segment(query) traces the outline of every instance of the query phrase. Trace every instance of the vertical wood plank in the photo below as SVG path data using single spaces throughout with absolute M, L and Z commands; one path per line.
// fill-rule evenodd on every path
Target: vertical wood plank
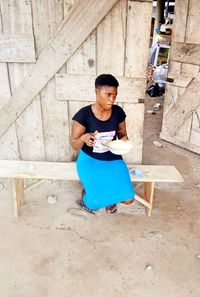
M 0 63 L 0 109 L 2 108 L 10 97 L 11 95 L 10 90 L 9 77 L 8 72 L 7 63 Z M 2 19 L 1 2 L 0 4 L 0 33 L 4 33 L 3 28 Z
M 43 134 L 42 127 L 42 121 L 40 101 L 40 97 L 37 97 L 29 106 L 26 111 L 22 114 L 16 122 L 17 131 L 19 144 L 20 148 L 20 152 L 22 159 L 27 160 L 45 160 L 45 154 Z M 28 126 L 26 124 L 30 122 L 31 122 Z M 40 119 L 39 121 L 37 120 Z
M 18 142 L 15 125 L 14 123 L 5 134 L 0 139 L 0 158 L 3 159 L 19 159 L 20 157 L 19 151 Z M 0 71 L 2 75 L 1 77 L 0 75 L 0 91 L 1 95 L 3 95 L 1 98 L 1 106 L 2 108 L 9 98 L 11 94 L 11 90 L 8 64 L 4 63 L 0 63 Z M 8 33 L 12 32 L 11 29 L 10 18 L 11 20 L 9 6 L 10 5 L 12 5 L 12 2 L 9 4 L 9 2 L 5 0 L 0 2 L 0 32 L 3 33 Z
M 123 76 L 124 74 L 124 59 L 125 51 L 126 29 L 126 0 L 120 0 L 105 18 L 97 27 L 97 74 L 106 73 L 110 73 L 114 75 Z
M 133 148 L 129 153 L 124 156 L 124 159 L 129 163 L 133 163 L 138 164 L 142 162 L 142 157 L 143 137 L 143 132 L 144 112 L 144 104 L 135 104 L 123 103 L 123 108 L 127 116 L 126 119 L 127 131 L 129 139 L 133 142 Z
M 67 63 L 67 73 L 70 74 L 82 74 L 95 75 L 96 73 L 96 50 L 95 44 L 96 46 L 96 41 L 95 30 L 86 40 L 78 50 L 72 56 Z
M 200 44 L 200 36 L 199 31 L 200 15 L 199 13 L 200 9 L 200 1 L 196 0 L 191 0 L 189 1 L 188 18 L 186 32 L 185 42 L 188 43 L 195 43 Z M 180 28 L 179 29 L 180 31 Z
M 173 34 L 173 41 L 176 42 L 184 42 L 185 40 L 185 35 L 187 24 L 188 14 L 188 10 L 189 0 L 176 0 L 175 11 L 174 25 Z M 173 44 L 172 45 L 173 47 Z
M 59 102 L 55 100 L 55 79 L 53 78 L 41 92 L 41 102 L 42 110 L 43 128 L 44 140 L 45 144 L 46 158 L 49 161 L 64 161 L 69 160 L 69 145 L 68 112 L 68 102 Z M 36 47 L 38 55 L 44 47 L 47 41 L 50 37 L 56 30 L 62 21 L 64 16 L 64 8 L 69 10 L 65 13 L 65 17 L 69 11 L 73 2 L 67 1 L 52 0 L 48 1 L 42 0 L 37 0 L 32 2 L 33 8 L 34 30 L 36 37 Z
M 32 34 L 32 25 L 31 8 L 31 4 L 30 0 L 23 0 L 19 1 L 13 0 L 3 0 L 5 1 L 1 1 L 1 9 L 2 13 L 3 27 L 4 33 L 28 33 Z
M 69 127 L 68 114 L 68 102 L 57 102 L 55 99 L 55 79 L 53 78 L 48 84 L 41 94 L 43 120 L 44 134 L 46 151 L 47 161 L 63 161 L 70 160 L 70 156 L 69 153 L 70 149 L 69 138 L 69 130 L 68 125 Z
M 50 36 L 52 36 L 63 19 L 64 15 L 63 8 L 63 1 L 61 0 L 34 0 L 33 2 L 32 0 L 33 17 L 34 27 L 34 31 L 36 42 L 36 47 L 38 56 L 46 44 L 46 43 Z
M 40 96 L 37 96 L 36 98 L 28 107 L 16 121 L 16 126 L 19 144 L 20 154 L 21 158 L 25 160 L 34 160 L 32 159 L 41 160 L 45 160 L 45 153 L 43 131 L 42 122 L 41 109 Z M 27 64 L 19 64 L 11 63 L 10 66 L 10 73 L 12 74 L 11 85 L 13 94 L 17 88 L 32 66 Z
M 96 65 L 97 61 L 96 56 L 96 30 L 94 30 L 91 34 L 79 48 L 71 57 L 66 63 L 67 71 L 68 74 L 82 74 L 82 75 L 86 74 L 95 75 L 96 73 Z M 90 104 L 90 102 L 80 101 L 81 102 L 69 101 L 68 104 L 68 133 L 69 153 L 70 159 L 76 159 L 77 153 L 71 146 L 70 143 L 70 137 L 72 122 L 72 118 L 75 113 L 80 109 L 85 106 Z M 95 97 L 95 92 L 94 95 Z
M 152 3 L 142 2 L 137 2 L 128 0 L 127 23 L 126 57 L 125 66 L 125 76 L 130 77 L 142 77 L 146 78 L 147 65 L 148 59 L 149 50 L 150 32 L 151 25 Z M 137 163 L 141 163 L 142 159 L 143 135 L 144 109 L 144 104 L 123 104 L 123 107 L 127 115 L 127 130 L 129 138 L 133 141 L 134 147 L 132 151 L 125 157 L 128 162 Z M 137 25 L 142 23 L 142 26 Z M 144 98 L 145 96 L 145 90 L 144 92 Z
M 16 160 L 20 159 L 19 151 L 18 146 L 18 142 L 16 133 L 15 124 L 13 124 L 9 129 L 0 139 L 0 159 L 11 160 Z
M 10 97 L 11 96 L 9 83 L 9 79 L 7 65 L 6 63 L 0 63 L 0 109 L 4 106 Z
M 149 51 L 150 33 L 151 25 L 152 3 L 142 2 L 137 2 L 129 0 L 128 1 L 127 29 L 126 54 L 125 75 L 128 77 L 146 77 L 147 65 Z
M 21 63 L 9 63 L 9 64 L 10 82 L 12 94 L 15 93 L 16 89 L 18 88 L 20 84 L 23 80 L 24 78 L 28 73 L 32 66 L 32 64 L 26 63 L 27 64 Z

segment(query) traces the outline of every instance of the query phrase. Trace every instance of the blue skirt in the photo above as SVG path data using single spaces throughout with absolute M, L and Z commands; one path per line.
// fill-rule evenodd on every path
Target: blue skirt
M 125 200 L 133 199 L 135 195 L 134 189 L 131 182 L 129 173 L 126 165 L 124 160 L 103 161 L 92 158 L 81 150 L 80 149 L 79 155 L 77 161 L 77 169 L 79 177 L 82 183 L 86 193 L 83 198 L 85 205 L 92 210 L 96 210 L 100 208 L 124 201 Z

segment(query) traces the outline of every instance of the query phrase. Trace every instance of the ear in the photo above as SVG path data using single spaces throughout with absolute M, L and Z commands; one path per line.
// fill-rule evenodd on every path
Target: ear
M 100 89 L 99 88 L 95 88 L 95 92 L 97 96 L 98 95 L 100 91 Z

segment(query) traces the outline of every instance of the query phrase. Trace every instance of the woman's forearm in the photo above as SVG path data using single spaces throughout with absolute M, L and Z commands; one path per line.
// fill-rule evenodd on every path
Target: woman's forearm
M 126 131 L 118 131 L 118 139 L 128 140 L 128 137 Z
M 87 134 L 88 133 L 84 134 L 78 138 L 76 139 L 71 139 L 71 146 L 76 150 L 77 150 L 81 149 L 86 141 L 86 138 Z
M 88 146 L 93 147 L 94 143 L 94 135 L 98 132 L 96 131 L 93 133 L 86 133 L 81 135 L 80 137 L 76 138 L 71 138 L 71 144 L 74 149 L 77 150 L 81 149 L 83 147 L 84 143 Z

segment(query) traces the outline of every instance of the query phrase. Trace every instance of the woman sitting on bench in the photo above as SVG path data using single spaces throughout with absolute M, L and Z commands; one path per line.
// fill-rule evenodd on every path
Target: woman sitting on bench
M 121 202 L 128 204 L 133 202 L 135 193 L 132 185 L 127 167 L 121 155 L 112 154 L 103 143 L 117 139 L 128 140 L 125 120 L 126 116 L 122 108 L 114 104 L 117 96 L 117 92 L 119 84 L 116 78 L 109 74 L 102 74 L 96 78 L 95 83 L 96 102 L 79 110 L 74 116 L 71 134 L 71 144 L 74 149 L 79 151 L 77 162 L 77 171 L 84 188 L 82 194 L 81 207 L 91 213 L 100 208 L 105 207 L 107 212 L 114 213 L 117 211 L 117 203 Z

